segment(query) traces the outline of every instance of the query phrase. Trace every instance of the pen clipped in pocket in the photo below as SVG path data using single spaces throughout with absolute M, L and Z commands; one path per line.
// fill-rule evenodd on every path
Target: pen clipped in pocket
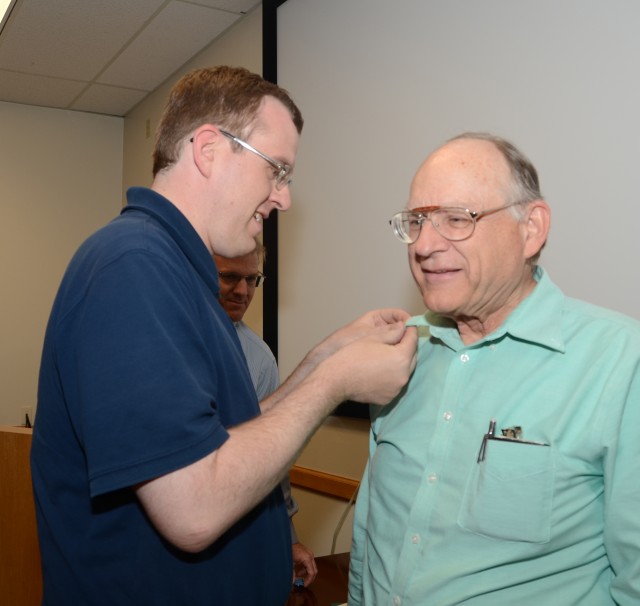
M 539 543 L 548 542 L 550 535 L 550 516 L 555 476 L 555 450 L 546 443 L 526 440 L 506 435 L 495 436 L 495 423 L 483 438 L 478 457 L 478 464 L 473 465 L 468 478 L 457 524 L 469 531 L 495 539 Z

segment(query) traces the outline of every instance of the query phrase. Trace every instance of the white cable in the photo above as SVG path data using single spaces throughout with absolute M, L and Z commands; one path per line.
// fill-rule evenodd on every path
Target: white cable
M 347 504 L 344 511 L 339 520 L 335 530 L 333 536 L 331 551 L 331 555 L 335 554 L 335 549 L 338 536 L 344 522 L 346 518 L 355 499 L 359 489 L 360 484 L 358 484 Z

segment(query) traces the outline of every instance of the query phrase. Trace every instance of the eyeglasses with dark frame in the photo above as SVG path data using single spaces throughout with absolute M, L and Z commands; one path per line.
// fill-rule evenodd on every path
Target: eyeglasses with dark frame
M 415 208 L 409 211 L 402 211 L 394 215 L 389 222 L 397 238 L 407 244 L 415 243 L 419 237 L 424 222 L 429 220 L 438 233 L 449 241 L 460 241 L 469 238 L 474 232 L 477 221 L 484 217 L 523 202 L 513 202 L 502 206 L 478 212 L 460 207 L 444 207 L 436 205 Z
M 266 277 L 261 271 L 255 274 L 243 275 L 232 272 L 219 271 L 218 275 L 221 281 L 234 288 L 240 281 L 244 280 L 249 288 L 253 288 L 258 287 L 262 284 Z
M 272 166 L 274 170 L 274 174 L 275 186 L 277 190 L 281 190 L 286 186 L 290 185 L 292 181 L 291 177 L 292 167 L 287 164 L 282 164 L 269 156 L 261 152 L 245 141 L 232 134 L 220 128 L 222 134 L 241 146 L 262 158 Z

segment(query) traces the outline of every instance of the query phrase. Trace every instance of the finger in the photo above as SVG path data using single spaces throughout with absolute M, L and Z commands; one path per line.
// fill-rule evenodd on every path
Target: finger
M 383 308 L 385 309 L 380 309 L 373 312 L 373 318 L 374 325 L 393 324 L 397 322 L 405 322 L 411 317 L 409 313 L 404 310 L 397 308 Z
M 401 345 L 410 349 L 414 349 L 417 347 L 418 337 L 418 331 L 417 327 L 413 326 L 404 326 L 404 333 L 400 341 Z
M 305 567 L 305 577 L 304 575 L 305 582 L 305 586 L 310 585 L 314 580 L 317 574 L 317 569 L 315 565 L 315 561 L 312 561 L 313 566 L 310 565 Z
M 417 355 L 418 333 L 417 327 L 408 327 L 402 339 L 398 346 L 402 348 L 406 348 L 411 355 L 410 365 L 409 368 L 410 374 L 412 374 L 417 364 Z
M 398 343 L 403 339 L 406 332 L 406 327 L 404 321 L 398 321 L 398 322 L 382 326 L 378 328 L 378 333 L 382 341 L 387 344 L 392 344 L 394 345 Z

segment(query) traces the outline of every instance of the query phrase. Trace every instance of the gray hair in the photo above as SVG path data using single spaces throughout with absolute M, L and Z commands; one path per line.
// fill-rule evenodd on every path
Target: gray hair
M 537 170 L 527 156 L 509 141 L 501 137 L 485 132 L 464 132 L 448 141 L 463 140 L 482 140 L 492 143 L 504 157 L 510 169 L 511 177 L 509 185 L 510 190 L 506 203 L 515 203 L 508 210 L 519 223 L 525 219 L 524 206 L 533 201 L 543 199 L 540 187 Z M 536 255 L 528 260 L 533 270 L 538 261 L 543 248 L 546 244 L 546 241 Z
M 464 139 L 488 141 L 493 144 L 504 157 L 510 169 L 511 176 L 509 198 L 505 203 L 528 203 L 542 198 L 537 170 L 529 159 L 514 145 L 504 138 L 485 132 L 466 132 L 452 138 L 448 142 Z M 522 220 L 524 216 L 522 205 L 517 204 L 509 209 L 518 220 Z

